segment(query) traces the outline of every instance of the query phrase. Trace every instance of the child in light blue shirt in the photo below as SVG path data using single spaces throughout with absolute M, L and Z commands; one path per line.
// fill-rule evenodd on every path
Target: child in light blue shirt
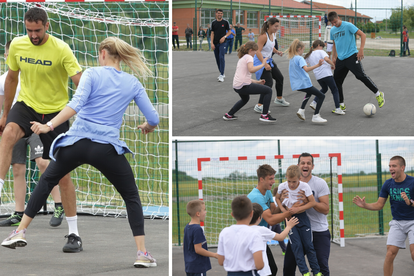
M 319 101 L 318 102 L 314 114 L 312 118 L 312 122 L 317 123 L 325 123 L 328 121 L 322 118 L 319 113 L 323 102 L 325 97 L 325 95 L 313 86 L 309 76 L 307 72 L 308 72 L 322 65 L 323 61 L 324 60 L 320 60 L 318 64 L 308 67 L 306 61 L 302 56 L 305 47 L 304 43 L 295 38 L 288 50 L 288 58 L 290 59 L 289 66 L 289 72 L 291 87 L 293 91 L 296 90 L 301 91 L 306 93 L 306 95 L 302 102 L 301 108 L 298 110 L 297 115 L 301 120 L 305 120 L 305 107 L 311 95 L 317 96 Z

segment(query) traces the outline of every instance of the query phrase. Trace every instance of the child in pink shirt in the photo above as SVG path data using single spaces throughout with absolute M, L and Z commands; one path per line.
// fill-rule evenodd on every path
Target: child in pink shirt
M 265 58 L 262 64 L 255 66 L 253 64 L 253 58 L 258 49 L 258 45 L 254 41 L 250 41 L 238 48 L 238 55 L 239 59 L 233 81 L 233 90 L 238 93 L 241 99 L 232 107 L 230 111 L 223 116 L 223 120 L 235 120 L 238 118 L 234 114 L 244 106 L 249 100 L 251 94 L 260 94 L 260 96 L 263 100 L 263 110 L 259 120 L 265 122 L 276 122 L 275 118 L 271 117 L 268 111 L 272 94 L 272 89 L 264 85 L 265 80 L 255 80 L 251 79 L 251 73 L 253 73 L 264 67 L 267 59 Z

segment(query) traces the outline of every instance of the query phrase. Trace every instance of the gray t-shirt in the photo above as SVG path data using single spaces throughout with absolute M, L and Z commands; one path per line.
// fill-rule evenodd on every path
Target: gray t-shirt
M 327 219 L 327 215 L 320 213 L 313 208 L 306 210 L 308 216 L 311 224 L 311 228 L 313 232 L 323 232 L 329 229 L 329 227 Z M 308 183 L 312 190 L 316 202 L 319 202 L 319 197 L 325 196 L 330 194 L 330 191 L 326 181 L 316 176 L 312 175 L 312 177 Z

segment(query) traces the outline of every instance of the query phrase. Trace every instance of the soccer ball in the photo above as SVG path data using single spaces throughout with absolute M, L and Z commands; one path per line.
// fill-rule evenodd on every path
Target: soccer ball
M 371 103 L 367 103 L 364 107 L 363 110 L 365 114 L 365 115 L 370 116 L 374 115 L 376 113 L 376 109 L 375 105 Z

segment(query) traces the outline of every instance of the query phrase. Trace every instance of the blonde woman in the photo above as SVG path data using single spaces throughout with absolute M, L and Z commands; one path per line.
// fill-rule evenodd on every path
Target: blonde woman
M 8 236 L 1 245 L 9 248 L 22 247 L 27 244 L 25 237 L 26 229 L 42 206 L 53 187 L 57 185 L 61 178 L 82 164 L 89 164 L 100 170 L 115 187 L 125 201 L 130 226 L 134 237 L 138 252 L 134 267 L 149 267 L 156 266 L 156 261 L 145 249 L 144 222 L 142 208 L 137 188 L 132 170 L 124 154 L 131 153 L 125 142 L 119 140 L 119 130 L 121 126 L 123 115 L 130 102 L 134 100 L 148 121 L 137 127 L 144 135 L 153 131 L 159 122 L 158 114 L 152 105 L 142 85 L 137 78 L 121 70 L 120 63 L 124 62 L 133 70 L 135 74 L 144 78 L 151 73 L 138 49 L 115 37 L 111 37 L 104 40 L 99 46 L 99 59 L 100 67 L 90 68 L 84 71 L 77 90 L 73 98 L 61 112 L 46 124 L 32 122 L 32 131 L 37 134 L 48 133 L 76 114 L 77 116 L 69 131 L 58 136 L 54 141 L 50 150 L 52 161 L 40 180 L 31 196 L 19 227 Z M 81 238 L 71 233 L 67 239 L 82 252 Z

